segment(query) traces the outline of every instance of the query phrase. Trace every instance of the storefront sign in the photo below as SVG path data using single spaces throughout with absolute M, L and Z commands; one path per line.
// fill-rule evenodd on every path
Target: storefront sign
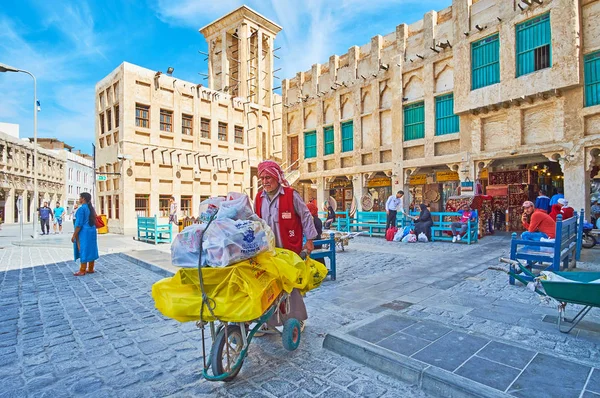
M 453 171 L 438 171 L 440 172 L 436 172 L 436 180 L 437 182 L 456 181 L 460 180 L 458 173 Z
M 380 177 L 378 178 L 374 178 L 368 181 L 367 183 L 367 187 L 369 188 L 380 187 L 384 187 L 391 186 L 391 179 L 389 178 L 384 177 Z
M 480 172 L 480 174 L 479 178 L 482 179 L 488 179 L 488 169 L 486 168 L 484 169 Z
M 409 185 L 425 185 L 427 182 L 427 175 L 425 174 L 418 174 L 409 177 Z
M 352 182 L 348 180 L 336 180 L 330 183 L 330 189 L 341 188 L 352 187 Z

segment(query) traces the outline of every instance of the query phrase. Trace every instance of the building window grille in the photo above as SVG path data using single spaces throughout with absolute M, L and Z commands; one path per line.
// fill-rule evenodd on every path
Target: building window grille
M 162 131 L 169 132 L 173 132 L 172 123 L 173 116 L 173 112 L 161 108 L 160 113 L 160 130 Z
M 342 123 L 341 127 L 342 137 L 342 152 L 347 152 L 353 150 L 353 121 Z
M 243 127 L 239 126 L 235 126 L 234 131 L 234 142 L 237 144 L 243 144 Z
M 108 109 L 106 112 L 107 124 L 107 131 L 109 131 L 109 133 L 112 129 L 112 110 Z
M 136 105 L 136 127 L 149 128 L 150 128 L 150 124 L 149 113 L 150 107 L 145 105 L 137 104 Z
M 417 139 L 424 138 L 424 102 L 422 101 L 413 104 L 404 106 L 404 139 L 405 141 Z
M 203 138 L 210 139 L 210 120 L 208 119 L 202 118 L 201 121 L 201 137 Z
M 160 195 L 159 198 L 159 216 L 162 217 L 169 217 L 170 209 L 170 199 L 171 195 Z
M 310 132 L 306 132 L 304 135 L 305 157 L 306 158 L 313 158 L 317 156 L 317 151 L 316 134 L 315 130 Z
M 148 217 L 149 215 L 149 196 L 147 195 L 135 195 L 135 211 L 137 216 L 140 217 Z
M 436 120 L 436 135 L 442 135 L 459 132 L 459 118 L 456 114 L 455 116 L 453 107 L 454 103 L 453 98 L 453 93 L 444 95 L 435 98 Z
M 472 90 L 498 83 L 500 80 L 500 74 L 499 35 L 496 34 L 474 42 L 471 45 L 472 79 Z
M 551 67 L 552 60 L 551 57 L 551 37 L 550 14 L 546 13 L 537 17 L 516 25 L 516 49 L 517 77 L 531 73 L 543 69 Z
M 227 124 L 225 123 L 219 122 L 218 127 L 218 140 L 223 141 L 227 141 Z
M 112 219 L 112 198 L 109 194 L 109 196 L 107 196 L 107 203 L 108 215 L 108 219 Z
M 193 134 L 193 116 L 184 114 L 182 116 L 182 134 L 185 135 L 192 136 Z
M 335 147 L 334 142 L 334 130 L 333 126 L 329 126 L 324 128 L 324 155 L 328 155 L 333 154 L 335 149 L 333 148 Z
M 115 126 L 115 128 L 118 128 L 119 126 L 119 105 L 115 105 L 114 108 Z
M 182 216 L 187 217 L 193 216 L 192 215 L 192 211 L 191 213 L 192 205 L 192 196 L 182 196 L 180 202 L 180 208 Z
M 119 195 L 115 195 L 114 197 L 115 213 L 115 219 L 120 219 L 119 199 Z
M 584 56 L 584 70 L 585 92 L 585 106 L 588 107 L 600 104 L 600 51 L 598 51 Z
M 101 134 L 104 134 L 105 132 L 104 113 L 101 113 L 100 116 L 99 120 L 100 122 L 100 130 Z

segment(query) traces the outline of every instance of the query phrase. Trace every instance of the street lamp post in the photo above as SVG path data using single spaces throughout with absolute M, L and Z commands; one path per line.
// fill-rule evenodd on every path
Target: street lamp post
M 38 175 L 37 171 L 38 167 L 37 156 L 37 111 L 37 84 L 35 76 L 31 73 L 27 71 L 16 68 L 0 63 L 0 73 L 5 72 L 19 72 L 27 74 L 32 77 L 34 85 L 34 97 L 33 101 L 34 119 L 34 150 L 33 165 L 34 187 L 34 201 L 33 203 L 35 208 L 39 207 L 38 189 L 38 185 L 37 180 Z M 32 219 L 33 229 L 33 233 L 32 237 L 37 239 L 37 235 L 36 222 L 37 218 L 34 214 Z

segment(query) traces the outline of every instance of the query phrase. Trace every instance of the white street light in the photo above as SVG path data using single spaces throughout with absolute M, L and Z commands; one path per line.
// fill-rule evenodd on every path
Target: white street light
M 36 209 L 39 208 L 38 188 L 37 179 L 38 175 L 37 171 L 38 167 L 37 156 L 37 114 L 38 110 L 37 91 L 37 84 L 35 76 L 31 73 L 27 71 L 16 68 L 0 63 L 0 73 L 5 72 L 19 72 L 27 74 L 32 77 L 34 85 L 34 97 L 33 101 L 34 119 L 34 160 L 33 158 L 34 165 L 33 169 L 34 181 L 34 206 L 36 206 Z M 34 214 L 33 217 L 33 239 L 37 238 L 37 234 L 36 223 L 37 218 Z

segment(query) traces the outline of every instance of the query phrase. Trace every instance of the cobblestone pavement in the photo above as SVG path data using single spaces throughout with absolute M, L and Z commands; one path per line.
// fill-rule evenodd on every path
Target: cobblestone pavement
M 24 266 L 0 273 L 0 378 L 1 382 L 0 397 L 50 397 L 89 396 L 98 397 L 135 396 L 288 397 L 347 397 L 358 396 L 381 397 L 427 397 L 424 393 L 410 386 L 356 364 L 321 348 L 323 337 L 309 323 L 300 348 L 296 352 L 288 353 L 275 336 L 257 339 L 236 381 L 232 383 L 208 383 L 201 378 L 202 356 L 199 332 L 193 324 L 182 324 L 162 317 L 155 309 L 150 293 L 151 284 L 160 279 L 159 275 L 127 261 L 115 254 L 103 256 L 98 262 L 96 274 L 80 278 L 71 277 L 78 265 L 65 258 L 67 249 L 12 248 L 0 250 L 0 263 L 6 270 L 6 262 L 17 262 Z M 327 320 L 315 315 L 310 322 L 325 325 Z M 28 268 L 31 261 L 44 265 Z
M 352 241 L 346 252 L 338 253 L 338 279 L 327 282 L 306 297 L 310 318 L 300 349 L 292 354 L 284 351 L 276 336 L 259 339 L 251 346 L 249 357 L 235 382 L 228 384 L 204 382 L 199 374 L 201 367 L 200 334 L 192 324 L 181 324 L 164 318 L 154 308 L 149 287 L 161 277 L 114 254 L 102 256 L 95 275 L 77 279 L 70 276 L 78 267 L 71 259 L 71 249 L 12 248 L 0 250 L 0 359 L 0 376 L 7 388 L 0 389 L 0 397 L 92 395 L 97 396 L 200 396 L 322 396 L 423 397 L 423 392 L 322 349 L 324 334 L 355 322 L 367 320 L 383 311 L 402 313 L 502 339 L 524 339 L 533 350 L 547 349 L 555 355 L 580 358 L 584 363 L 599 363 L 600 334 L 589 328 L 567 335 L 559 334 L 554 324 L 541 321 L 545 315 L 555 315 L 556 309 L 539 301 L 534 293 L 520 286 L 508 286 L 506 274 L 486 269 L 497 264 L 498 257 L 508 254 L 509 237 L 496 236 L 483 239 L 476 245 L 442 243 L 402 244 L 361 237 Z M 592 249 L 584 253 L 588 259 L 598 261 L 600 250 Z M 598 309 L 588 315 L 589 321 L 600 323 Z M 598 266 L 592 261 L 579 266 L 593 268 Z M 45 265 L 28 268 L 32 263 Z

